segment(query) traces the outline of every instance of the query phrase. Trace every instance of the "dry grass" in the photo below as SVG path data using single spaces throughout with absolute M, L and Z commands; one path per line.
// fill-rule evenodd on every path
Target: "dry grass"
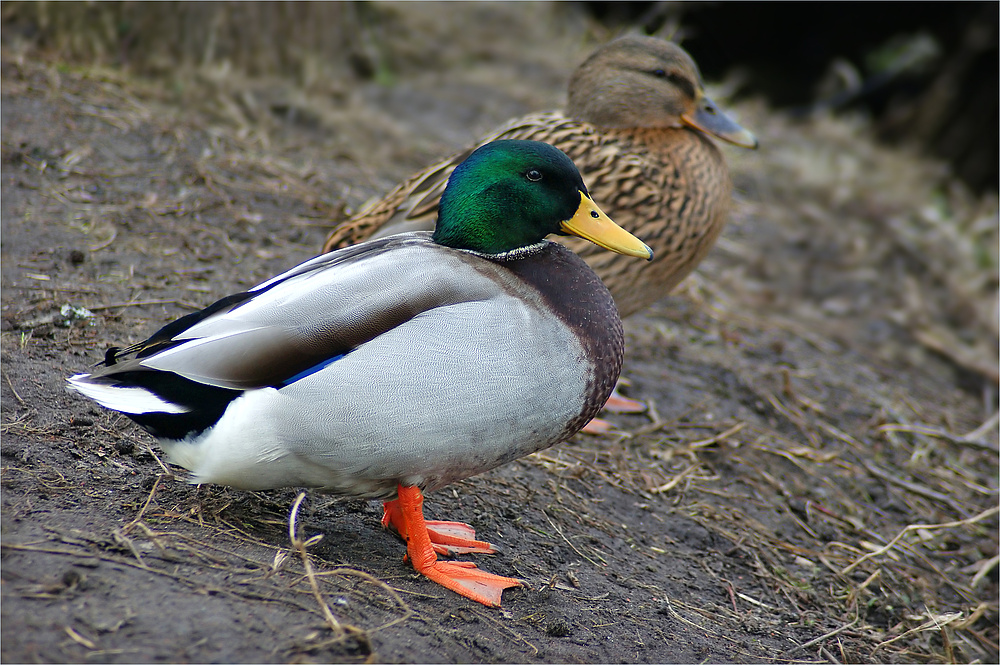
M 870 312 L 891 322 L 919 345 L 997 383 L 999 229 L 997 195 L 974 197 L 963 185 L 950 177 L 945 165 L 917 157 L 914 151 L 884 148 L 873 141 L 868 123 L 861 117 L 820 117 L 798 124 L 755 103 L 740 107 L 746 122 L 758 130 L 763 152 L 754 156 L 732 150 L 729 155 L 736 182 L 747 191 L 740 201 L 739 216 L 768 215 L 781 230 L 782 240 L 814 248 L 816 264 L 831 264 L 842 274 L 839 283 L 816 284 L 801 260 L 792 265 L 768 266 L 769 287 L 778 291 L 768 293 L 758 276 L 734 269 L 718 275 L 709 271 L 712 293 L 729 315 L 746 315 L 763 308 L 770 315 L 788 307 L 790 300 L 808 296 L 816 309 L 810 312 L 799 302 L 796 314 L 819 329 L 839 332 L 837 319 Z M 906 351 L 881 341 L 875 348 L 889 358 L 912 361 Z M 745 251 L 739 240 L 723 239 L 720 248 L 735 255 Z M 778 238 L 765 239 L 778 245 Z

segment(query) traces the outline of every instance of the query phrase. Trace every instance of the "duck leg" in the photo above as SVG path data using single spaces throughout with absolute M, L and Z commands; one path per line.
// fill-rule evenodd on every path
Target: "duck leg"
M 423 520 L 434 551 L 438 554 L 449 556 L 460 554 L 477 553 L 492 554 L 497 551 L 491 543 L 475 540 L 475 531 L 470 525 L 459 522 L 428 520 Z M 406 542 L 409 537 L 409 525 L 403 518 L 399 499 L 384 502 L 384 513 L 382 519 L 383 527 L 392 529 Z
M 472 562 L 454 562 L 438 561 L 428 528 L 422 513 L 423 496 L 419 488 L 398 485 L 398 499 L 386 503 L 395 505 L 391 508 L 387 505 L 383 522 L 387 521 L 393 524 L 406 541 L 408 558 L 417 571 L 432 580 L 459 594 L 488 606 L 499 606 L 503 589 L 522 585 L 519 579 L 499 576 L 477 569 Z M 468 541 L 491 547 L 488 543 Z M 471 530 L 467 525 L 461 525 Z

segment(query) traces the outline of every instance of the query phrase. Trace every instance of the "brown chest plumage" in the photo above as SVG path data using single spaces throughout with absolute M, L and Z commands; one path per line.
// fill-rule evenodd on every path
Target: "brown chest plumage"
M 583 347 L 584 357 L 590 366 L 584 406 L 579 416 L 567 424 L 562 438 L 568 438 L 578 431 L 599 412 L 614 388 L 621 370 L 624 353 L 624 339 L 622 325 L 614 300 L 605 285 L 577 254 L 556 243 L 548 243 L 544 250 L 505 264 L 516 275 L 540 294 L 547 308 L 573 331 Z
M 608 286 L 623 318 L 641 310 L 667 294 L 697 266 L 714 244 L 725 224 L 731 200 L 731 186 L 728 171 L 720 151 L 710 140 L 696 132 L 685 129 L 610 129 L 601 132 L 594 141 L 567 141 L 564 149 L 578 165 L 595 201 L 599 202 L 611 218 L 647 243 L 655 252 L 653 262 L 647 263 L 621 260 L 584 242 L 569 238 L 564 243 L 583 257 Z

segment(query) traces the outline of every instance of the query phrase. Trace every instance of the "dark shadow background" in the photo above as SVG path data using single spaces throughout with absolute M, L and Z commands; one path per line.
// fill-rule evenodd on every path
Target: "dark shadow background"
M 738 74 L 743 94 L 763 95 L 775 107 L 802 114 L 828 108 L 837 111 L 861 109 L 871 114 L 879 138 L 891 144 L 916 143 L 926 152 L 949 161 L 956 174 L 979 193 L 997 189 L 1000 136 L 998 50 L 999 3 L 899 2 L 832 3 L 822 2 L 714 3 L 598 2 L 581 4 L 596 18 L 609 26 L 636 26 L 646 32 L 656 32 L 676 21 L 680 26 L 678 37 L 710 81 Z M 906 49 L 918 40 L 936 52 L 906 67 Z M 856 85 L 837 88 L 833 67 L 839 61 L 841 70 L 857 76 Z

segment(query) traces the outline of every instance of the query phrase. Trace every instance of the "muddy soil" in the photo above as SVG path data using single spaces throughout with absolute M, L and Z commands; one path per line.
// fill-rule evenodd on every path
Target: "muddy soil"
M 505 591 L 502 609 L 488 609 L 421 579 L 403 561 L 404 545 L 379 527 L 380 504 L 309 495 L 298 516 L 299 537 L 323 536 L 307 548 L 313 581 L 289 539 L 289 509 L 298 491 L 249 492 L 186 484 L 182 470 L 164 465 L 153 439 L 126 420 L 65 391 L 64 378 L 101 360 L 105 348 L 140 341 L 167 321 L 253 285 L 315 254 L 333 220 L 433 158 L 447 153 L 510 115 L 560 104 L 565 77 L 592 45 L 545 33 L 544 20 L 526 33 L 537 48 L 511 48 L 505 60 L 482 52 L 399 77 L 393 86 L 358 82 L 350 96 L 301 95 L 277 80 L 201 78 L 180 92 L 162 82 L 4 49 L 2 66 L 2 661 L 7 662 L 341 662 L 988 662 L 997 660 L 997 447 L 994 331 L 982 332 L 978 292 L 955 290 L 947 277 L 971 268 L 941 240 L 932 260 L 911 230 L 934 190 L 951 213 L 983 219 L 995 247 L 995 200 L 971 201 L 956 192 L 939 166 L 873 146 L 860 121 L 787 122 L 756 102 L 733 107 L 763 142 L 758 155 L 727 150 L 738 191 L 733 220 L 718 248 L 678 293 L 628 321 L 627 392 L 650 406 L 647 415 L 610 415 L 616 435 L 575 439 L 427 496 L 428 517 L 466 521 L 502 551 L 476 562 L 491 572 L 525 578 L 528 587 Z M 975 270 L 995 289 L 995 252 Z M 492 45 L 514 42 L 497 27 Z

